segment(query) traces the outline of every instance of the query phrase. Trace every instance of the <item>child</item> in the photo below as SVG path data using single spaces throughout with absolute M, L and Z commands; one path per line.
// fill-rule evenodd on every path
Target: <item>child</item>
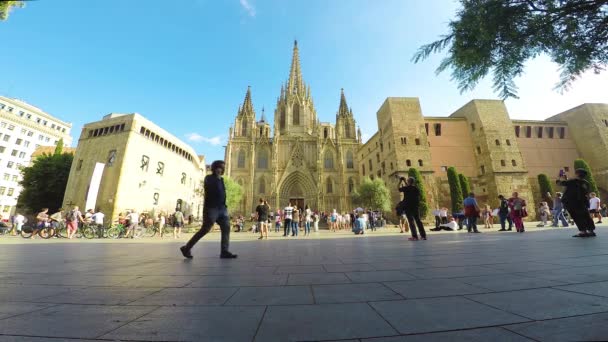
M 539 227 L 543 227 L 546 225 L 549 218 L 550 210 L 547 202 L 542 202 L 540 203 L 539 212 L 541 223 L 537 226 Z

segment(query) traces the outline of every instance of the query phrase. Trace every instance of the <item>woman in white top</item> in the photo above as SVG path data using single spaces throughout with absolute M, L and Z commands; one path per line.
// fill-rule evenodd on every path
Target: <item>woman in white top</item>
M 312 220 L 312 212 L 310 208 L 306 205 L 304 213 L 305 215 L 305 228 L 304 232 L 305 236 L 310 235 L 310 232 Z
M 602 223 L 601 218 L 602 220 L 602 217 L 600 211 L 601 206 L 600 201 L 601 203 L 600 198 L 596 196 L 596 193 L 592 192 L 591 194 L 590 192 L 589 207 L 589 211 L 592 219 L 596 217 L 599 219 L 596 223 Z

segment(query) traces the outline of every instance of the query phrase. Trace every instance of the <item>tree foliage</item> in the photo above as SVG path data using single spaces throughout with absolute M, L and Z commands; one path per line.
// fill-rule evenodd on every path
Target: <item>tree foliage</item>
M 593 176 L 590 168 L 586 161 L 582 159 L 576 159 L 574 162 L 574 168 L 575 170 L 581 168 L 586 170 L 587 171 L 587 175 L 585 178 L 588 182 L 590 185 L 590 192 L 594 192 L 599 195 L 599 191 L 596 183 Z
M 22 169 L 22 180 L 19 184 L 23 187 L 18 200 L 18 206 L 32 212 L 38 211 L 42 208 L 49 208 L 49 212 L 54 212 L 61 208 L 73 158 L 73 154 L 65 153 L 63 154 L 45 154 L 36 158 L 30 166 Z
M 373 180 L 368 177 L 365 177 L 362 182 L 355 190 L 352 195 L 352 199 L 355 204 L 374 210 L 389 211 L 391 208 L 391 202 L 390 193 L 383 180 L 377 177 Z
M 415 168 L 410 168 L 408 171 L 408 176 L 414 178 L 416 182 L 416 186 L 420 189 L 420 213 L 421 217 L 426 217 L 428 213 L 428 205 L 425 188 L 422 176 L 419 171 Z
M 463 202 L 468 195 L 471 191 L 470 183 L 467 177 L 462 174 L 458 174 L 459 182 L 462 190 Z
M 459 180 L 458 174 L 454 167 L 449 167 L 447 170 L 448 183 L 449 183 L 452 208 L 452 212 L 456 213 L 460 212 L 463 208 L 463 198 L 462 187 Z
M 450 68 L 452 72 L 452 79 L 457 82 L 461 93 L 475 88 L 479 81 L 491 73 L 493 77 L 493 89 L 504 99 L 511 97 L 517 98 L 517 87 L 513 79 L 523 74 L 524 62 L 541 54 L 547 54 L 561 69 L 560 82 L 554 87 L 561 92 L 569 89 L 573 81 L 580 77 L 585 71 L 592 70 L 596 73 L 603 71 L 608 59 L 608 0 L 460 0 L 462 7 L 456 14 L 456 19 L 450 22 L 448 32 L 435 42 L 421 46 L 413 58 L 414 62 L 422 61 L 431 55 L 447 49 L 447 54 L 435 72 L 440 73 Z
M 547 193 L 553 194 L 553 188 L 550 181 L 548 176 L 545 174 L 539 174 L 537 177 L 541 195 L 541 199 L 546 200 L 548 199 Z
M 244 192 L 242 186 L 232 179 L 228 177 L 224 176 L 224 180 L 226 192 L 226 204 L 229 211 L 230 211 L 238 207 L 242 200 Z
M 0 20 L 4 21 L 4 20 L 8 19 L 9 14 L 13 7 L 24 7 L 24 1 L 6 0 L 0 0 Z
M 60 138 L 55 148 L 54 153 L 55 155 L 59 155 L 63 153 L 63 151 L 64 143 L 63 138 Z

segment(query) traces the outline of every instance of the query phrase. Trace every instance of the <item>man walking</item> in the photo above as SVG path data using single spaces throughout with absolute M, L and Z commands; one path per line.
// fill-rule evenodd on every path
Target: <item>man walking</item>
M 225 167 L 224 161 L 218 160 L 213 162 L 211 166 L 212 174 L 205 177 L 204 182 L 204 192 L 206 196 L 204 203 L 203 218 L 203 222 L 200 230 L 190 239 L 186 245 L 179 248 L 185 258 L 192 259 L 191 250 L 198 241 L 209 232 L 215 223 L 219 224 L 221 231 L 221 249 L 220 258 L 228 259 L 237 258 L 237 254 L 232 254 L 229 249 L 230 222 L 226 205 L 226 191 L 224 181 L 222 177 L 224 173 Z
M 477 228 L 477 220 L 479 216 L 480 209 L 476 201 L 474 193 L 471 192 L 467 198 L 463 200 L 464 208 L 464 212 L 467 219 L 467 229 L 468 233 L 480 233 Z
M 411 237 L 407 240 L 414 241 L 420 240 L 418 238 L 417 228 L 420 232 L 421 240 L 426 240 L 426 233 L 422 222 L 420 218 L 420 190 L 415 185 L 415 180 L 412 176 L 407 179 L 407 184 L 404 177 L 401 177 L 399 191 L 404 194 L 404 203 L 403 207 L 411 230 Z
M 569 179 L 565 174 L 561 174 L 557 184 L 564 186 L 565 190 L 562 198 L 562 202 L 566 210 L 568 211 L 579 230 L 579 234 L 572 236 L 575 237 L 596 237 L 595 225 L 588 211 L 588 198 L 590 186 L 588 182 L 584 179 L 587 174 L 585 169 L 580 168 L 575 170 L 576 179 Z
M 507 231 L 505 230 L 511 231 L 513 223 L 512 220 L 509 215 L 509 207 L 508 202 L 503 195 L 499 195 L 498 197 L 500 202 L 499 204 L 498 215 L 500 220 L 501 228 L 499 231 Z M 505 229 L 506 223 L 507 221 L 508 223 L 508 229 Z
M 554 202 L 553 217 L 553 223 L 552 227 L 558 227 L 559 225 L 559 221 L 561 221 L 564 228 L 569 226 L 564 214 L 564 209 L 562 201 L 562 193 L 560 192 L 556 192 L 556 194 L 553 204 Z

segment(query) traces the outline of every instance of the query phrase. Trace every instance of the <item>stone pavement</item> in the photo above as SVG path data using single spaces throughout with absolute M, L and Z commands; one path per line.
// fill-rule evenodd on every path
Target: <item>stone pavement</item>
M 236 260 L 217 259 L 219 234 L 208 237 L 193 250 L 194 260 L 184 260 L 178 253 L 176 241 L 116 240 L 65 240 L 33 241 L 15 238 L 0 237 L 0 341 L 85 341 L 102 340 L 151 341 L 305 341 L 332 340 L 378 342 L 445 341 L 569 341 L 608 340 L 608 236 L 601 227 L 597 238 L 573 239 L 574 229 L 559 229 L 525 233 L 433 234 L 428 241 L 408 242 L 403 234 L 381 234 L 356 237 L 345 233 L 319 233 L 323 238 L 276 238 L 266 241 L 253 241 L 253 234 L 239 235 L 231 250 L 241 256 Z

